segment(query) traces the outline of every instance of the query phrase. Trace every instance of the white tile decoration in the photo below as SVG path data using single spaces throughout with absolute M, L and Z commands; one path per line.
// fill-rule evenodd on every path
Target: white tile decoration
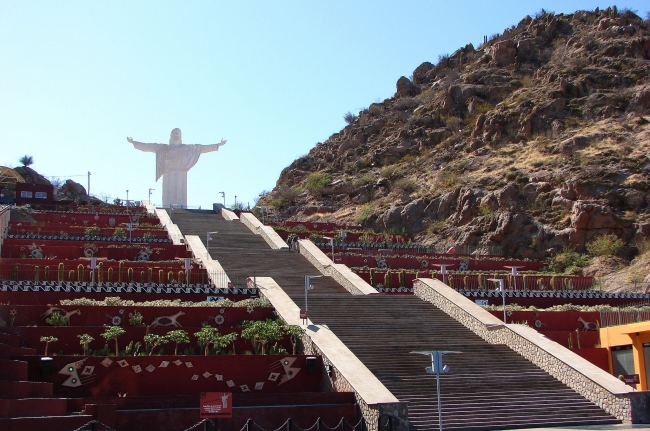
M 228 387 L 234 387 L 235 385 L 235 384 L 232 380 L 228 380 L 226 383 Z
M 102 366 L 108 367 L 114 362 L 111 359 L 107 358 L 106 358 L 100 362 Z
M 171 363 L 168 361 L 162 361 L 159 366 L 160 368 L 164 368 L 169 367 L 167 366 Z
M 151 365 L 148 365 L 145 369 L 146 371 L 151 372 L 155 371 L 156 367 L 150 364 Z
M 126 360 L 122 359 L 124 360 L 120 360 L 117 362 L 121 367 L 125 367 L 129 366 L 129 364 Z
M 280 375 L 280 373 L 274 372 L 269 374 L 268 380 L 273 381 L 277 381 Z
M 203 373 L 202 376 L 207 379 L 208 378 L 213 375 L 207 371 Z
M 217 381 L 223 381 L 223 375 L 217 374 L 215 374 L 215 377 Z
M 82 372 L 81 371 L 81 375 L 92 375 L 93 372 L 95 367 L 93 366 L 85 366 Z
M 179 366 L 183 364 L 184 363 L 180 360 L 177 360 L 173 362 L 175 365 Z
M 199 379 L 199 375 L 198 374 L 194 374 L 191 379 L 192 380 L 196 381 L 197 380 Z
M 185 362 L 186 367 L 188 368 L 192 368 L 193 366 L 192 362 Z
M 240 390 L 241 388 L 242 392 L 249 392 L 250 390 L 247 385 L 240 385 Z
M 136 373 L 140 373 L 142 370 L 141 366 L 139 365 L 134 365 L 136 366 L 132 366 L 133 371 Z
M 264 382 L 257 382 L 255 385 L 255 390 L 262 390 L 264 385 Z

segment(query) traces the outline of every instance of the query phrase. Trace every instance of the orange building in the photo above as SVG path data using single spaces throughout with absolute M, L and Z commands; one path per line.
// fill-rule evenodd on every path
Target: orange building
M 602 328 L 600 330 L 600 334 L 601 346 L 608 349 L 609 367 L 609 371 L 615 376 L 624 376 L 628 382 L 631 382 L 635 375 L 638 376 L 638 384 L 629 383 L 634 387 L 641 390 L 648 390 L 650 383 L 650 321 L 641 322 Z

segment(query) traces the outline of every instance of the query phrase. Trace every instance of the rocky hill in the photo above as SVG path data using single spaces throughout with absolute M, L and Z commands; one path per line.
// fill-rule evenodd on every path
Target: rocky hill
M 332 220 L 362 224 L 380 231 L 407 231 L 424 243 L 485 246 L 500 246 L 508 256 L 545 259 L 569 245 L 581 253 L 589 241 L 604 234 L 614 234 L 624 241 L 623 257 L 633 257 L 639 244 L 650 237 L 650 24 L 631 12 L 610 8 L 569 14 L 540 13 L 534 18 L 528 17 L 475 49 L 471 44 L 438 59 L 437 65 L 426 61 L 416 68 L 410 78 L 398 78 L 395 97 L 373 104 L 356 115 L 346 114 L 347 126 L 283 170 L 274 190 L 260 199 L 260 204 L 275 206 L 284 217 L 302 220 Z

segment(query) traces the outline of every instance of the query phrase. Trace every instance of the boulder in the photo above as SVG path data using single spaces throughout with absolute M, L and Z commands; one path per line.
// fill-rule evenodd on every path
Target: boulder
M 419 93 L 419 87 L 418 87 L 406 77 L 402 76 L 398 80 L 396 84 L 397 94 L 400 97 L 405 97 L 414 96 Z
M 431 63 L 429 62 L 424 62 L 414 70 L 413 74 L 413 78 L 415 83 L 419 83 L 428 78 L 429 79 L 432 77 L 428 76 L 427 78 L 427 72 L 428 72 L 436 67 Z
M 514 63 L 517 54 L 517 50 L 514 41 L 510 40 L 506 40 L 495 44 L 491 51 L 492 57 L 492 61 L 498 66 L 502 67 Z
M 37 172 L 31 168 L 26 166 L 22 166 L 14 168 L 14 172 L 15 171 L 22 176 L 26 183 L 32 184 L 51 185 L 51 182 L 45 177 L 41 175 Z
M 85 188 L 80 184 L 72 180 L 68 179 L 59 189 L 59 194 L 64 196 L 66 198 L 75 201 L 85 201 L 89 199 Z

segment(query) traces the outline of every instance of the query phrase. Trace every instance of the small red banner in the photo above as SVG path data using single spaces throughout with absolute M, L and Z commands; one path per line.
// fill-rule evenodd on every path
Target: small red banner
M 640 379 L 639 374 L 634 374 L 630 375 L 622 375 L 622 381 L 627 384 L 630 385 L 640 384 Z
M 308 311 L 304 310 L 300 310 L 300 319 L 308 319 Z
M 200 418 L 206 418 L 210 419 L 215 418 L 232 418 L 232 393 L 226 392 L 201 392 L 200 397 Z

